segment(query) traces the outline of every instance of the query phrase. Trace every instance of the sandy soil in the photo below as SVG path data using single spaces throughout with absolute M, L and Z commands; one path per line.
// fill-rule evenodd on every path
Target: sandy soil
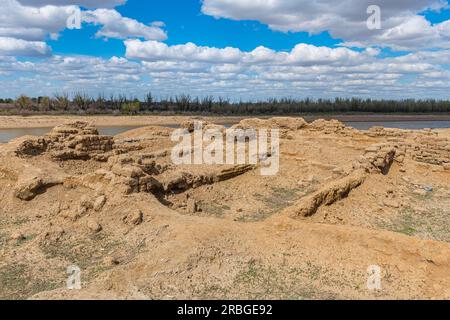
M 276 176 L 261 176 L 261 165 L 222 165 L 216 166 L 174 165 L 169 156 L 174 144 L 170 139 L 172 128 L 144 127 L 113 137 L 97 136 L 94 128 L 86 124 L 60 126 L 43 138 L 25 137 L 0 146 L 0 299 L 450 299 L 450 131 L 379 129 L 363 132 L 347 127 L 336 121 L 319 121 L 309 124 L 300 119 L 242 120 L 240 127 L 272 128 L 276 126 L 281 129 L 280 170 Z M 78 265 L 82 273 L 82 290 L 67 290 L 67 266 Z M 368 288 L 368 266 L 380 266 L 382 287 L 375 291 Z
M 179 116 L 31 116 L 27 117 L 15 116 L 0 116 L 0 128 L 4 129 L 15 128 L 47 128 L 75 121 L 85 121 L 90 122 L 99 127 L 110 126 L 139 126 L 162 125 L 171 125 L 178 124 L 186 120 L 192 118 L 211 122 L 219 124 L 233 124 L 249 117 L 237 116 L 233 117 L 229 116 L 186 116 L 183 115 Z M 369 121 L 450 121 L 450 115 L 446 114 L 403 115 L 364 114 L 348 114 L 344 115 L 310 115 L 302 116 L 306 121 L 310 122 L 319 119 L 335 119 L 341 121 L 356 121 L 360 122 Z M 266 119 L 271 117 L 267 116 L 259 118 Z
M 187 119 L 187 117 L 181 116 L 32 116 L 28 117 L 12 116 L 0 116 L 0 128 L 10 129 L 11 128 L 46 128 L 76 121 L 86 121 L 98 126 L 138 126 L 161 125 L 165 125 L 178 124 Z

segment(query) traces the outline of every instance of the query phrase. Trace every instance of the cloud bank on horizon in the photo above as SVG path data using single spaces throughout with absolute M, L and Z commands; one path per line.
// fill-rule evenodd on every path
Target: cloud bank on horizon
M 180 94 L 225 96 L 234 99 L 260 99 L 284 96 L 326 98 L 355 96 L 377 98 L 427 98 L 450 99 L 450 6 L 447 0 L 378 0 L 377 4 L 381 10 L 381 29 L 371 29 L 367 27 L 369 0 L 318 1 L 294 0 L 203 0 L 199 6 L 197 0 L 188 0 L 198 9 L 196 15 L 182 17 L 158 15 L 160 5 L 156 2 L 144 4 L 136 0 L 0 0 L 0 97 L 12 97 L 24 93 L 30 95 L 49 95 L 63 91 L 67 92 L 84 91 L 89 94 L 126 93 L 140 97 L 149 91 L 162 96 Z M 230 33 L 238 28 L 247 31 L 252 24 L 264 29 L 265 42 L 250 50 L 243 49 L 246 38 L 239 33 Z M 275 44 L 280 38 L 288 39 L 304 33 L 306 41 L 287 48 Z M 203 43 L 196 43 L 191 38 L 189 23 L 196 23 Z M 68 30 L 68 21 L 80 13 L 80 30 Z M 208 31 L 209 26 L 225 22 L 219 35 Z M 213 37 L 223 37 L 225 45 L 218 47 L 210 44 Z M 113 54 L 96 50 L 101 45 L 109 48 Z M 150 10 L 156 19 L 146 18 L 145 10 Z M 231 35 L 234 45 L 228 44 Z M 171 36 L 178 39 L 172 43 Z

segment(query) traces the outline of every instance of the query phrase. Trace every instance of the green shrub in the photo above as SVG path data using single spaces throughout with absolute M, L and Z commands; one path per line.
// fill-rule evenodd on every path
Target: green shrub
M 21 109 L 29 109 L 33 106 L 33 102 L 32 101 L 28 96 L 22 95 L 16 99 L 15 104 L 15 105 Z
M 129 102 L 122 104 L 121 109 L 123 113 L 133 114 L 137 114 L 140 110 L 140 103 L 139 101 L 135 101 L 133 102 Z

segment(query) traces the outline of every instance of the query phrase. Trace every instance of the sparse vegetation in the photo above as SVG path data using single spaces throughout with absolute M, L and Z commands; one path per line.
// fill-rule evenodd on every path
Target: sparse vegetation
M 117 241 L 108 239 L 109 238 L 104 236 L 98 239 L 86 239 L 86 241 L 80 242 L 75 242 L 68 244 L 69 243 L 58 242 L 42 246 L 41 249 L 47 258 L 47 259 L 60 258 L 65 259 L 69 263 L 75 264 L 84 270 L 96 266 L 103 257 L 105 253 L 109 253 L 115 250 L 121 243 Z
M 450 221 L 448 218 L 448 213 L 441 209 L 429 209 L 426 214 L 420 214 L 415 212 L 410 208 L 405 208 L 399 212 L 398 216 L 397 216 L 388 222 L 379 223 L 379 226 L 385 229 L 411 236 L 416 236 L 427 239 L 450 242 Z
M 17 240 L 16 245 L 16 246 L 20 246 L 35 239 L 37 236 L 36 234 L 32 234 L 32 235 L 25 237 L 22 239 Z
M 1 233 L 0 234 L 0 250 L 2 249 L 6 242 L 7 238 L 5 234 Z
M 44 277 L 37 277 L 31 274 L 31 270 L 24 264 L 19 263 L 17 264 L 10 264 L 0 268 L 0 289 L 0 299 L 25 299 L 31 297 L 31 296 L 40 292 L 53 290 L 63 285 L 63 279 L 47 279 Z
M 298 197 L 298 192 L 301 190 L 295 189 L 291 189 L 280 187 L 272 187 L 270 194 L 266 195 L 256 194 L 253 196 L 260 201 L 265 204 L 266 207 L 271 209 L 264 210 L 260 210 L 255 213 L 251 215 L 245 215 L 241 216 L 238 220 L 242 222 L 252 222 L 261 221 L 269 217 L 273 214 L 291 205 Z
M 210 215 L 217 216 L 215 217 L 220 217 L 224 215 L 226 211 L 230 210 L 231 208 L 227 205 L 218 204 L 214 202 L 206 202 L 202 201 L 198 204 L 201 209 L 203 213 L 204 212 Z
M 134 115 L 138 114 L 183 113 L 196 114 L 194 113 L 232 115 L 259 115 L 323 113 L 428 113 L 450 113 L 450 100 L 416 100 L 412 99 L 400 100 L 378 100 L 353 98 L 349 99 L 337 98 L 333 100 L 325 99 L 298 99 L 284 98 L 278 99 L 274 98 L 263 101 L 244 101 L 234 102 L 229 99 L 220 97 L 216 98 L 209 96 L 201 98 L 183 94 L 177 96 L 157 99 L 152 93 L 146 94 L 144 99 L 140 100 L 136 97 L 128 97 L 124 95 L 111 95 L 108 100 L 101 94 L 96 98 L 81 92 L 77 92 L 70 95 L 66 93 L 58 93 L 51 97 L 44 97 L 31 98 L 23 94 L 16 99 L 0 99 L 0 114 L 40 114 L 44 113 L 63 114 L 121 114 Z
M 328 286 L 333 287 L 339 277 L 307 260 L 302 266 L 288 268 L 282 265 L 272 266 L 264 265 L 252 259 L 234 279 L 234 285 L 241 288 L 242 286 L 248 292 L 253 299 L 269 299 L 275 297 L 280 299 L 297 300 L 322 299 L 338 299 L 345 295 L 327 289 Z M 342 275 L 342 281 L 338 284 L 346 288 L 349 284 L 344 280 L 346 275 Z

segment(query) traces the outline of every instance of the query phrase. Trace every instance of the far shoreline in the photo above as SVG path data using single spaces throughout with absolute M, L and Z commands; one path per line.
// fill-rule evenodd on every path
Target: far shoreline
M 75 121 L 87 121 L 99 127 L 113 127 L 128 126 L 132 127 L 153 126 L 173 126 L 179 124 L 188 119 L 196 119 L 211 122 L 218 124 L 228 124 L 237 123 L 243 119 L 250 118 L 260 118 L 264 119 L 274 117 L 300 117 L 309 122 L 319 119 L 329 120 L 333 119 L 345 122 L 393 122 L 402 121 L 406 122 L 411 121 L 450 121 L 450 114 L 447 113 L 439 114 L 367 114 L 363 113 L 343 114 L 318 113 L 316 114 L 297 114 L 275 115 L 241 115 L 237 116 L 217 115 L 182 114 L 172 115 L 42 115 L 20 116 L 0 116 L 0 129 L 42 128 L 53 127 L 60 124 Z

